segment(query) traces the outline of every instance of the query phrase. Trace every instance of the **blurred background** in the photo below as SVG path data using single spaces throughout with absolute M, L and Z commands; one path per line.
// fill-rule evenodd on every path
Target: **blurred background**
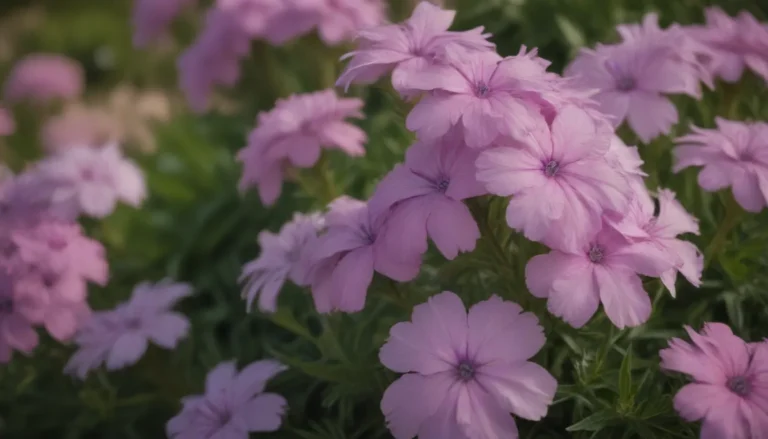
M 201 392 L 206 372 L 222 360 L 237 359 L 241 364 L 267 357 L 279 358 L 292 368 L 269 385 L 288 397 L 290 409 L 284 429 L 265 438 L 348 439 L 388 438 L 378 406 L 380 394 L 393 377 L 378 365 L 376 354 L 391 324 L 408 316 L 386 300 L 374 300 L 364 314 L 317 318 L 307 293 L 287 285 L 277 314 L 247 313 L 237 280 L 243 263 L 257 256 L 256 235 L 262 230 L 276 230 L 296 211 L 316 210 L 341 193 L 367 198 L 380 177 L 400 161 L 413 136 L 403 128 L 408 108 L 384 81 L 370 88 L 353 88 L 349 93 L 366 99 L 366 119 L 359 123 L 370 139 L 364 160 L 333 153 L 326 155 L 323 166 L 331 185 L 305 184 L 318 176 L 309 171 L 288 184 L 276 205 L 265 209 L 254 192 L 238 192 L 240 169 L 234 156 L 245 144 L 258 112 L 270 109 L 278 97 L 330 87 L 344 65 L 337 60 L 353 46 L 326 47 L 314 34 L 277 48 L 256 40 L 242 66 L 242 78 L 235 87 L 218 89 L 206 114 L 193 113 L 180 89 L 176 64 L 180 53 L 195 40 L 211 1 L 191 2 L 163 39 L 141 51 L 132 45 L 132 0 L 1 0 L 0 5 L 0 83 L 18 60 L 32 53 L 62 54 L 79 62 L 85 74 L 86 87 L 82 97 L 46 106 L 5 105 L 15 119 L 15 133 L 0 139 L 0 159 L 10 171 L 19 172 L 64 138 L 94 145 L 117 140 L 145 172 L 150 196 L 140 210 L 122 205 L 107 220 L 83 222 L 88 234 L 106 245 L 111 275 L 107 288 L 91 287 L 88 300 L 94 309 L 107 309 L 128 298 L 135 283 L 169 277 L 194 285 L 196 293 L 179 307 L 192 321 L 191 335 L 173 352 L 152 348 L 137 366 L 108 374 L 102 370 L 80 383 L 60 372 L 74 348 L 46 339 L 30 358 L 19 354 L 8 365 L 0 365 L 0 437 L 6 439 L 163 438 L 165 422 L 178 411 L 180 397 Z M 658 10 L 662 24 L 703 22 L 703 8 L 716 3 L 732 14 L 744 8 L 765 22 L 768 3 L 754 0 L 448 0 L 445 5 L 459 10 L 454 30 L 484 25 L 503 56 L 517 53 L 521 44 L 537 48 L 559 73 L 581 47 L 618 40 L 615 24 L 640 21 L 645 13 Z M 742 229 L 743 241 L 731 243 L 730 256 L 720 261 L 699 296 L 665 311 L 666 329 L 714 317 L 729 321 L 740 335 L 764 337 L 766 274 L 766 212 Z M 692 121 L 709 127 L 715 114 L 744 119 L 767 119 L 765 84 L 750 76 L 737 85 L 721 84 L 702 101 L 679 100 L 682 118 L 678 134 Z M 641 152 L 651 166 L 651 182 L 674 186 L 702 220 L 703 236 L 712 236 L 722 212 L 709 195 L 702 197 L 693 189 L 695 174 L 681 182 L 671 182 L 670 139 L 662 139 Z M 634 437 L 694 437 L 693 427 L 683 425 L 672 412 L 668 396 L 644 396 L 658 405 L 658 413 L 604 420 L 631 423 Z M 588 429 L 566 434 L 564 429 L 587 416 L 591 410 L 566 400 L 537 428 L 522 422 L 523 438 L 604 437 Z M 569 340 L 563 335 L 548 354 L 547 360 L 568 373 L 607 343 L 619 342 L 605 334 L 589 334 Z M 443 284 L 461 284 L 461 259 L 439 281 L 429 273 L 413 285 L 407 302 L 417 304 Z M 650 323 L 645 334 L 648 353 L 673 332 Z M 410 0 L 390 0 L 390 18 L 396 22 L 408 16 L 415 3 Z M 580 353 L 569 365 L 561 352 Z M 561 396 L 580 393 L 577 382 Z M 649 425 L 661 425 L 663 429 L 642 430 Z

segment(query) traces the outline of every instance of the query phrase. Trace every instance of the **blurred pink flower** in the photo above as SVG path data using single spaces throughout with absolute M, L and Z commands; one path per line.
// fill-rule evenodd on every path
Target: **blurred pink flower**
M 716 118 L 717 129 L 704 129 L 692 126 L 693 133 L 676 139 L 678 145 L 673 152 L 675 159 L 674 171 L 677 172 L 691 166 L 704 166 L 698 176 L 698 183 L 705 191 L 717 191 L 731 186 L 736 200 L 744 209 L 753 212 L 760 212 L 768 203 L 768 145 L 765 141 L 768 137 L 768 124 L 760 122 L 752 123 L 745 123 Z
M 192 293 L 191 287 L 187 284 L 173 283 L 166 280 L 156 284 L 144 283 L 137 285 L 130 300 L 119 305 L 112 310 L 94 312 L 90 319 L 77 333 L 75 341 L 79 346 L 78 350 L 70 359 L 65 367 L 65 373 L 73 374 L 82 379 L 86 377 L 89 371 L 98 367 L 104 361 L 108 370 L 120 369 L 136 363 L 144 354 L 150 341 L 164 349 L 173 349 L 187 334 L 189 327 L 188 319 L 182 314 L 170 310 L 178 301 Z
M 600 90 L 593 98 L 599 103 L 601 112 L 610 117 L 616 127 L 626 120 L 641 140 L 646 143 L 658 135 L 669 133 L 672 127 L 678 120 L 677 108 L 663 95 L 668 94 L 687 94 L 697 98 L 701 96 L 700 83 L 701 75 L 697 65 L 680 58 L 673 41 L 660 42 L 657 38 L 632 39 L 617 45 L 598 45 L 595 50 L 583 49 L 577 58 L 566 68 L 566 74 L 579 86 Z
M 677 239 L 678 235 L 688 233 L 699 234 L 698 220 L 687 212 L 677 199 L 675 193 L 667 189 L 660 189 L 657 196 L 659 207 L 658 217 L 654 215 L 655 204 L 641 180 L 636 186 L 635 196 L 622 220 L 612 224 L 620 233 L 634 241 L 650 241 L 666 251 L 676 260 L 675 268 L 661 274 L 660 278 L 674 298 L 676 294 L 675 283 L 678 271 L 692 284 L 698 287 L 701 283 L 701 278 L 703 267 L 703 256 L 695 245 L 689 242 Z
M 527 52 L 524 46 L 518 55 L 503 59 L 493 52 L 467 52 L 456 45 L 450 45 L 445 50 L 446 61 L 451 65 L 422 72 L 412 72 L 409 84 L 412 88 L 432 92 L 422 98 L 409 114 L 406 123 L 408 129 L 414 132 L 424 141 L 436 139 L 444 135 L 454 126 L 462 126 L 466 144 L 473 148 L 483 148 L 507 137 L 521 137 L 545 124 L 542 107 L 549 104 L 542 99 L 542 94 L 556 89 L 562 84 L 559 76 L 545 71 L 549 63 L 536 55 L 536 51 Z
M 11 113 L 6 109 L 0 106 L 0 137 L 11 135 L 15 130 L 15 122 Z
M 46 120 L 41 131 L 42 143 L 48 153 L 55 153 L 74 148 L 94 148 L 120 141 L 124 137 L 119 121 L 104 108 L 90 108 L 79 105 L 70 105 L 63 112 Z
M 470 211 L 461 200 L 485 194 L 485 189 L 475 178 L 475 160 L 479 152 L 466 147 L 459 137 L 449 135 L 435 143 L 419 142 L 410 147 L 406 153 L 405 163 L 396 166 L 379 184 L 369 203 L 372 218 L 387 217 L 389 232 L 383 238 L 388 249 L 403 259 L 423 254 L 427 249 L 427 234 L 446 258 L 453 259 L 462 251 L 474 250 L 476 240 L 480 238 L 480 232 Z
M 134 207 L 138 207 L 146 197 L 146 188 L 143 173 L 135 163 L 125 158 L 118 146 L 113 144 L 103 148 L 74 148 L 49 157 L 40 162 L 35 172 L 50 188 L 50 198 L 53 208 L 73 217 L 83 214 L 98 218 L 106 217 L 113 212 L 118 201 L 122 201 Z
M 632 242 L 611 227 L 605 227 L 578 251 L 566 251 L 554 250 L 547 254 L 535 256 L 526 265 L 526 284 L 533 295 L 540 298 L 548 298 L 548 308 L 550 312 L 562 318 L 572 326 L 578 328 L 583 326 L 593 316 L 601 301 L 609 319 L 619 328 L 639 326 L 649 318 L 651 311 L 651 302 L 638 275 L 657 277 L 675 268 L 677 260 L 653 242 L 649 241 Z
M 39 343 L 38 333 L 33 328 L 31 323 L 20 311 L 17 297 L 14 294 L 13 283 L 9 275 L 4 270 L 0 270 L 0 364 L 10 362 L 13 351 L 16 350 L 29 355 Z
M 249 439 L 249 432 L 271 432 L 279 429 L 288 403 L 282 396 L 272 393 L 264 393 L 267 381 L 287 368 L 275 361 L 265 360 L 252 363 L 238 373 L 233 362 L 220 363 L 207 375 L 204 395 L 188 396 L 182 399 L 183 410 L 166 424 L 166 433 L 170 439 Z
M 393 71 L 392 78 L 395 89 L 406 95 L 409 89 L 408 82 L 411 73 L 424 70 L 441 58 L 444 48 L 451 43 L 460 45 L 468 50 L 489 51 L 495 46 L 486 40 L 490 36 L 483 33 L 483 27 L 464 32 L 452 32 L 448 31 L 455 17 L 455 11 L 447 11 L 426 2 L 421 2 L 414 11 L 412 16 L 402 24 L 389 24 L 363 30 L 358 35 L 358 49 L 344 56 L 352 59 L 344 72 L 338 80 L 336 85 L 348 88 L 351 83 L 372 83 L 388 72 Z
M 292 220 L 284 225 L 277 235 L 267 231 L 262 231 L 258 237 L 261 253 L 258 258 L 244 265 L 240 278 L 241 282 L 245 281 L 245 288 L 241 294 L 247 301 L 247 309 L 251 308 L 258 295 L 259 309 L 264 312 L 274 312 L 277 308 L 277 297 L 284 283 L 288 279 L 298 285 L 305 285 L 307 281 L 307 253 L 309 244 L 315 240 L 319 231 L 324 227 L 324 218 L 319 214 L 315 213 L 307 215 L 295 213 Z
M 691 422 L 702 420 L 701 438 L 761 439 L 768 430 L 768 414 L 765 410 L 765 402 L 768 398 L 768 342 L 749 344 L 735 335 L 728 326 L 720 323 L 706 323 L 700 335 L 689 327 L 685 328 L 693 344 L 674 337 L 670 340 L 669 347 L 660 351 L 661 367 L 667 370 L 683 373 L 690 376 L 694 382 L 683 387 L 674 397 L 674 407 L 683 419 Z
M 741 11 L 735 19 L 731 17 L 718 7 L 711 7 L 706 9 L 706 25 L 690 26 L 686 29 L 689 35 L 710 49 L 711 53 L 702 57 L 712 74 L 719 76 L 729 82 L 735 82 L 740 79 L 746 66 L 768 81 L 768 26 L 759 22 L 748 11 Z
M 74 60 L 56 54 L 32 54 L 18 61 L 9 74 L 4 85 L 4 97 L 9 102 L 30 101 L 40 103 L 58 99 L 68 99 L 75 98 L 81 95 L 84 87 L 84 73 L 82 67 Z
M 512 196 L 507 211 L 507 222 L 510 227 L 523 231 L 526 237 L 565 251 L 577 252 L 601 227 L 603 213 L 607 210 L 620 211 L 625 208 L 631 195 L 631 189 L 624 175 L 606 155 L 610 147 L 612 136 L 610 125 L 604 121 L 594 119 L 584 110 L 570 106 L 561 110 L 554 120 L 551 130 L 545 125 L 522 140 L 522 144 L 493 148 L 482 153 L 477 161 L 477 176 L 490 193 L 507 197 Z
M 334 310 L 349 312 L 357 312 L 363 310 L 368 288 L 376 271 L 398 281 L 407 281 L 416 277 L 420 267 L 420 257 L 410 257 L 404 260 L 388 251 L 381 236 L 386 232 L 383 218 L 372 218 L 367 203 L 344 196 L 333 201 L 326 216 L 327 232 L 313 243 L 309 250 L 312 266 L 309 279 L 316 308 L 320 313 L 328 313 Z
M 328 45 L 336 45 L 342 42 L 353 40 L 360 31 L 381 24 L 385 19 L 385 3 L 381 0 L 324 0 L 326 4 L 320 15 L 318 26 L 318 31 L 321 39 Z
M 164 34 L 171 23 L 182 11 L 186 7 L 194 3 L 197 0 L 165 0 L 161 1 L 153 0 L 134 0 L 133 11 L 133 25 L 134 29 L 133 40 L 135 46 L 140 47 L 144 47 L 160 37 Z
M 529 313 L 522 313 L 522 307 L 494 296 L 475 305 L 467 312 L 460 298 L 452 292 L 444 292 L 413 308 L 412 322 L 398 323 L 391 328 L 389 339 L 380 350 L 380 361 L 389 369 L 404 374 L 385 391 L 381 404 L 390 431 L 396 439 L 424 438 L 465 439 L 517 438 L 517 427 L 509 412 L 528 420 L 540 420 L 545 416 L 556 392 L 557 383 L 554 377 L 542 367 L 529 361 L 544 345 L 545 337 L 536 317 Z
M 238 158 L 243 164 L 243 176 L 240 184 L 242 189 L 252 185 L 258 185 L 263 204 L 271 205 L 279 195 L 282 182 L 282 169 L 289 165 L 304 168 L 313 167 L 319 159 L 322 148 L 337 148 L 352 156 L 361 156 L 365 154 L 363 146 L 368 139 L 364 131 L 344 119 L 351 118 L 362 118 L 363 101 L 355 98 L 351 99 L 339 98 L 332 89 L 312 93 L 293 95 L 288 98 L 278 100 L 272 111 L 259 113 L 257 127 L 250 133 L 247 146 L 238 153 Z

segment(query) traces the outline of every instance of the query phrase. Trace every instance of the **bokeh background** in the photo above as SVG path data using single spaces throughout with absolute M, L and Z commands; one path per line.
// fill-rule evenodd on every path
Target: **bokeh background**
M 88 86 L 82 100 L 44 108 L 12 107 L 17 126 L 14 134 L 0 140 L 0 160 L 16 173 L 42 155 L 52 119 L 58 121 L 59 135 L 83 136 L 96 142 L 116 138 L 144 170 L 151 195 L 140 210 L 121 205 L 109 219 L 85 222 L 86 232 L 106 245 L 112 274 L 107 288 L 91 287 L 89 301 L 95 309 L 108 309 L 128 297 L 135 283 L 169 277 L 193 284 L 196 293 L 179 307 L 193 321 L 190 336 L 173 352 L 152 348 L 136 366 L 110 373 L 99 371 L 82 383 L 61 373 L 74 348 L 46 339 L 30 358 L 18 354 L 9 365 L 0 365 L 0 437 L 6 439 L 163 438 L 165 422 L 179 410 L 179 398 L 202 390 L 205 373 L 222 360 L 237 359 L 241 365 L 262 358 L 277 358 L 292 368 L 269 386 L 287 397 L 290 407 L 283 430 L 264 438 L 338 439 L 389 438 L 378 405 L 381 393 L 394 377 L 378 364 L 377 352 L 393 322 L 407 319 L 409 307 L 448 286 L 478 301 L 494 293 L 542 309 L 524 289 L 524 262 L 540 249 L 505 230 L 500 203 L 477 202 L 475 213 L 484 220 L 484 236 L 474 257 L 460 258 L 449 264 L 439 259 L 399 296 L 377 295 L 376 290 L 392 287 L 380 278 L 374 283 L 366 312 L 354 315 L 317 317 L 306 292 L 287 285 L 277 314 L 247 313 L 237 280 L 242 264 L 259 254 L 255 236 L 262 230 L 276 230 L 296 211 L 319 209 L 342 192 L 365 199 L 380 178 L 401 159 L 413 136 L 403 127 L 408 108 L 385 83 L 349 91 L 366 100 L 366 119 L 359 123 L 370 138 L 363 160 L 327 152 L 319 168 L 297 175 L 274 207 L 264 208 L 255 194 L 238 192 L 239 166 L 234 159 L 260 111 L 268 110 L 279 97 L 331 87 L 344 65 L 337 60 L 352 46 L 326 47 L 313 35 L 277 48 L 255 41 L 238 86 L 217 92 L 212 110 L 202 115 L 191 112 L 178 86 L 177 57 L 194 39 L 201 26 L 208 1 L 186 9 L 169 37 L 143 51 L 132 47 L 131 0 L 1 0 L 0 5 L 0 82 L 18 59 L 35 52 L 59 53 L 77 60 L 85 70 Z M 678 301 L 667 300 L 656 282 L 651 287 L 656 306 L 651 321 L 638 330 L 618 331 L 600 317 L 579 333 L 554 320 L 545 321 L 549 342 L 540 359 L 561 381 L 556 404 L 541 424 L 521 422 L 522 438 L 695 438 L 697 427 L 683 423 L 672 410 L 670 398 L 682 381 L 658 372 L 656 354 L 667 338 L 679 334 L 683 324 L 699 325 L 708 320 L 726 321 L 740 335 L 753 340 L 768 336 L 768 217 L 765 212 L 744 219 L 716 251 L 720 256 L 706 269 L 703 288 L 680 287 Z M 645 12 L 659 11 L 662 24 L 702 22 L 704 8 L 716 3 L 732 14 L 745 8 L 763 22 L 768 17 L 768 2 L 755 0 L 459 0 L 448 4 L 459 11 L 455 30 L 485 25 L 502 55 L 514 55 L 522 44 L 537 48 L 559 73 L 581 47 L 618 40 L 615 24 L 640 21 Z M 703 250 L 711 243 L 725 215 L 719 195 L 703 194 L 695 184 L 695 172 L 671 177 L 671 138 L 686 131 L 689 123 L 712 127 L 715 114 L 735 119 L 768 120 L 768 94 L 764 82 L 748 74 L 738 85 L 720 83 L 699 102 L 687 97 L 676 100 L 682 117 L 672 136 L 641 147 L 650 184 L 675 188 L 685 206 L 702 220 L 702 235 L 694 239 Z M 414 1 L 391 0 L 391 19 L 401 20 L 410 14 Z M 636 141 L 628 131 L 622 136 L 631 145 Z M 506 252 L 514 240 L 517 253 Z

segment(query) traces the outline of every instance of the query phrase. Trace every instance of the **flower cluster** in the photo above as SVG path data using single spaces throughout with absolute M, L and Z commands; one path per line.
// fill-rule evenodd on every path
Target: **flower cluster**
M 133 24 L 134 30 L 133 41 L 135 46 L 140 47 L 144 47 L 163 35 L 170 24 L 184 9 L 194 3 L 197 0 L 168 0 L 160 2 L 153 0 L 135 0 L 133 12 Z
M 81 66 L 74 61 L 60 55 L 46 54 L 41 53 L 28 56 L 18 62 L 8 76 L 4 85 L 4 100 L 14 103 L 25 101 L 36 103 L 44 103 L 54 100 L 65 100 L 75 98 L 81 95 L 84 87 L 84 72 Z

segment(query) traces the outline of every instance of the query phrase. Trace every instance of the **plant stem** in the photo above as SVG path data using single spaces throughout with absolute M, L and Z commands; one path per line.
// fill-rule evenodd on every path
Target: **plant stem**
M 741 207 L 729 193 L 725 201 L 726 214 L 715 235 L 706 249 L 704 254 L 705 258 L 704 270 L 706 270 L 721 251 L 725 244 L 730 233 L 739 222 L 745 211 Z

